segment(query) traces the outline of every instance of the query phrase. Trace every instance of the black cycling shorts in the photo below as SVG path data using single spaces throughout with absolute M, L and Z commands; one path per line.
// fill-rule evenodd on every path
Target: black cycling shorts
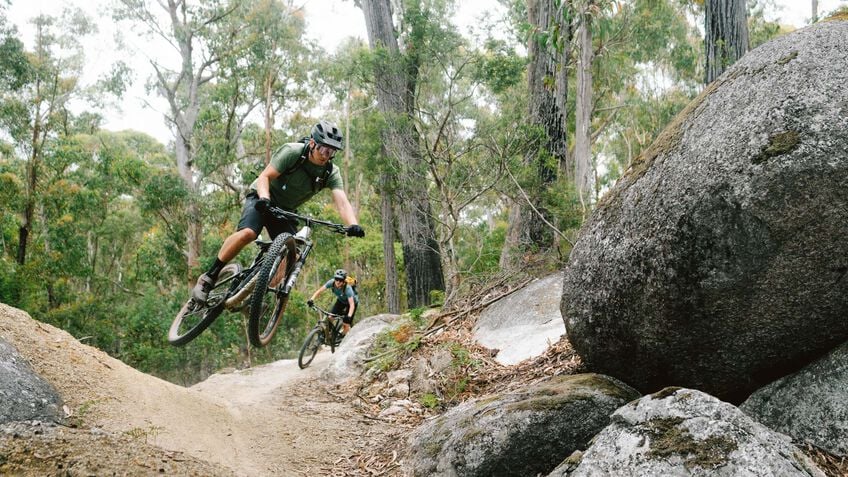
M 281 221 L 277 219 L 261 213 L 255 209 L 255 205 L 259 198 L 255 191 L 250 191 L 246 196 L 240 220 L 238 225 L 237 230 L 248 228 L 255 232 L 257 236 L 261 233 L 263 226 L 267 229 L 271 240 L 280 234 L 285 232 L 294 235 L 296 232 L 296 222 L 292 221 Z
M 349 309 L 349 303 L 342 302 L 338 300 L 336 300 L 332 309 L 331 313 L 338 315 L 344 315 L 343 322 L 352 326 L 356 313 L 358 310 L 358 304 L 354 309 L 353 317 L 347 318 L 347 313 Z

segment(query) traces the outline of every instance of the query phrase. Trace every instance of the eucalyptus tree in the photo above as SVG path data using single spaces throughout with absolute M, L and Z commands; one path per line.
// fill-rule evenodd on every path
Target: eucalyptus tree
M 16 258 L 17 263 L 23 265 L 26 261 L 28 253 L 27 248 L 36 225 L 36 213 L 42 188 L 41 176 L 45 149 L 50 141 L 60 133 L 71 102 L 76 99 L 83 99 L 84 91 L 81 79 L 84 56 L 79 39 L 94 31 L 94 26 L 80 10 L 67 10 L 60 18 L 42 15 L 31 20 L 35 28 L 34 49 L 28 56 L 28 65 L 19 56 L 19 44 L 7 38 L 3 48 L 3 55 L 15 60 L 3 67 L 7 90 L 3 91 L 1 120 L 3 128 L 18 147 L 14 154 L 25 162 L 23 197 Z
M 379 292 L 369 296 L 378 298 L 381 310 L 400 314 L 403 295 L 402 278 L 397 262 L 400 255 L 395 251 L 395 195 L 393 175 L 396 168 L 392 165 L 382 137 L 386 127 L 385 116 L 379 112 L 373 76 L 376 65 L 368 46 L 359 40 L 350 39 L 341 44 L 333 55 L 320 63 L 319 76 L 326 80 L 326 85 L 342 105 L 346 144 L 341 166 L 346 191 L 366 228 L 371 228 L 366 221 L 371 217 L 371 209 L 379 209 L 379 220 L 374 212 L 375 229 L 381 229 L 383 275 L 373 268 L 373 272 L 364 277 L 360 275 L 360 291 L 368 291 L 369 285 L 361 280 L 370 281 Z M 354 270 L 354 265 L 361 266 L 348 248 L 353 245 L 348 240 L 343 243 L 343 255 L 346 270 Z M 375 198 L 374 191 L 379 191 L 379 196 Z M 378 201 L 379 205 L 367 205 Z
M 396 191 L 394 202 L 406 273 L 409 307 L 416 307 L 430 303 L 430 292 L 445 289 L 440 249 L 436 234 L 431 205 L 428 194 L 427 166 L 422 156 L 420 131 L 416 130 L 413 118 L 415 96 L 418 89 L 419 72 L 425 57 L 425 44 L 431 39 L 427 34 L 436 30 L 436 23 L 448 21 L 439 12 L 437 3 L 424 0 L 406 0 L 400 3 L 400 10 L 396 12 L 399 22 L 395 29 L 391 0 L 361 0 L 361 7 L 364 12 L 370 45 L 376 59 L 374 70 L 375 89 L 379 107 L 386 119 L 383 139 L 388 157 L 396 168 L 396 175 L 385 174 L 380 182 L 384 187 L 380 194 Z M 398 41 L 403 37 L 403 49 Z
M 593 30 L 593 18 L 600 10 L 596 0 L 583 0 L 578 2 L 576 15 L 578 19 L 577 38 L 579 59 L 576 66 L 576 80 L 575 129 L 574 149 L 575 183 L 583 211 L 585 215 L 590 206 L 593 184 L 591 145 L 590 141 L 591 119 L 593 112 L 593 85 L 592 74 L 594 59 Z
M 527 78 L 529 89 L 527 122 L 535 133 L 528 138 L 523 165 L 533 171 L 529 181 L 519 186 L 523 195 L 513 200 L 509 216 L 509 225 L 501 257 L 501 267 L 514 268 L 520 265 L 522 256 L 528 252 L 544 252 L 551 249 L 554 243 L 553 235 L 550 230 L 552 218 L 542 199 L 543 191 L 556 181 L 560 169 L 568 170 L 567 159 L 567 130 L 566 117 L 567 77 L 566 72 L 570 59 L 571 22 L 570 17 L 571 2 L 567 0 L 528 0 L 526 6 L 528 32 L 527 37 L 528 63 Z
M 687 4 L 674 0 L 637 0 L 626 4 L 598 0 L 592 19 L 592 87 L 593 93 L 587 103 L 592 113 L 587 130 L 577 133 L 576 143 L 583 138 L 591 153 L 589 175 L 594 178 L 593 191 L 594 201 L 653 140 L 678 111 L 684 107 L 700 90 L 702 75 L 700 49 L 701 35 L 689 18 L 693 15 Z
M 197 266 L 203 238 L 203 227 L 198 200 L 202 178 L 195 163 L 198 146 L 196 139 L 196 124 L 206 92 L 204 88 L 220 75 L 219 65 L 222 60 L 236 54 L 242 49 L 240 26 L 223 20 L 237 8 L 238 2 L 226 0 L 213 0 L 191 5 L 188 0 L 118 0 L 114 10 L 115 19 L 130 21 L 133 27 L 140 27 L 149 43 L 167 45 L 171 50 L 150 49 L 158 55 L 147 57 L 154 71 L 153 81 L 159 94 L 167 101 L 169 109 L 166 117 L 173 129 L 177 168 L 187 189 L 195 200 L 189 201 L 186 212 L 187 224 L 185 257 L 187 265 L 187 282 L 191 282 L 191 274 Z
M 705 33 L 706 71 L 705 80 L 707 84 L 715 80 L 718 76 L 747 52 L 750 47 L 747 20 L 746 0 L 705 0 Z
M 464 247 L 462 230 L 477 220 L 469 218 L 478 209 L 489 209 L 489 197 L 504 178 L 508 158 L 493 151 L 489 131 L 477 126 L 486 120 L 484 87 L 496 74 L 509 74 L 502 71 L 490 76 L 486 74 L 494 64 L 486 54 L 478 51 L 452 27 L 450 21 L 437 26 L 441 31 L 434 31 L 423 50 L 428 60 L 422 63 L 419 72 L 420 81 L 415 100 L 414 118 L 417 131 L 421 132 L 422 155 L 427 165 L 430 196 L 446 279 L 446 302 L 450 301 L 457 292 L 468 270 L 461 269 L 461 250 L 473 253 L 473 247 Z M 479 245 L 480 241 L 476 239 L 474 245 Z
M 4 5 L 0 3 L 0 130 L 6 134 L 0 134 L 0 218 L 0 260 L 5 265 L 0 267 L 3 271 L 0 277 L 0 301 L 11 302 L 5 296 L 3 283 L 12 283 L 11 275 L 12 263 L 5 267 L 7 255 L 14 256 L 10 252 L 14 245 L 6 238 L 19 231 L 15 217 L 23 208 L 24 191 L 21 170 L 17 165 L 14 143 L 5 139 L 12 139 L 10 127 L 18 123 L 18 116 L 23 114 L 23 104 L 17 100 L 20 93 L 30 79 L 31 67 L 26 54 L 23 42 L 18 37 L 18 33 L 14 27 L 5 24 Z
M 275 119 L 279 116 L 310 109 L 314 103 L 308 72 L 314 69 L 314 58 L 320 50 L 304 40 L 305 24 L 302 14 L 294 7 L 279 1 L 253 0 L 239 3 L 237 8 L 222 21 L 232 25 L 231 31 L 239 31 L 242 47 L 238 53 L 221 58 L 218 67 L 220 74 L 216 81 L 208 83 L 206 96 L 199 112 L 195 135 L 197 145 L 196 164 L 205 182 L 231 194 L 231 204 L 240 203 L 246 188 L 256 173 L 270 161 L 272 150 L 283 140 L 289 140 L 293 134 L 291 129 L 275 130 Z M 262 133 L 252 128 L 261 115 Z

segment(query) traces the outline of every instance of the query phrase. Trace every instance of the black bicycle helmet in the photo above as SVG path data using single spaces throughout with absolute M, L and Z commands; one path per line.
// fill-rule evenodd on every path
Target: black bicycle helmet
M 339 129 L 335 123 L 326 120 L 322 120 L 312 128 L 311 136 L 317 144 L 325 145 L 341 151 L 344 147 L 344 139 Z
M 334 278 L 336 280 L 345 280 L 347 277 L 347 272 L 343 269 L 338 269 L 335 271 Z

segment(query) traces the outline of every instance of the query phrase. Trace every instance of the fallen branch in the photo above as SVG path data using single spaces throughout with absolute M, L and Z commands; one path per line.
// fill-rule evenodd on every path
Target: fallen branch
M 512 289 L 497 296 L 485 302 L 473 306 L 466 309 L 454 317 L 435 328 L 431 329 L 424 333 L 423 337 L 429 336 L 444 328 L 448 325 L 479 309 L 484 308 L 511 294 L 527 285 L 534 278 L 528 278 L 517 286 Z

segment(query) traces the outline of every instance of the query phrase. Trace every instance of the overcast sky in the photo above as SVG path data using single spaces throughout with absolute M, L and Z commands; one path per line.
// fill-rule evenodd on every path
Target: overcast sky
M 106 12 L 107 0 L 12 0 L 8 12 L 8 20 L 17 26 L 29 47 L 33 34 L 27 21 L 41 13 L 56 15 L 67 5 L 77 6 L 90 14 L 99 24 L 100 34 L 86 43 L 86 57 L 90 65 L 87 69 L 95 79 L 100 68 L 106 69 L 117 56 L 111 39 L 115 29 L 110 18 L 98 17 L 98 12 Z M 347 37 L 356 37 L 365 41 L 367 37 L 363 13 L 354 6 L 352 0 L 294 0 L 294 5 L 301 5 L 305 8 L 308 25 L 307 36 L 317 40 L 327 49 L 332 49 Z M 107 114 L 105 129 L 114 130 L 132 129 L 146 132 L 164 143 L 168 143 L 172 137 L 162 117 L 163 100 L 146 95 L 142 86 L 151 70 L 143 55 L 134 55 L 139 60 L 134 63 L 139 72 L 133 87 L 121 101 L 122 111 L 112 111 Z M 468 32 L 475 28 L 481 14 L 500 15 L 504 11 L 496 0 L 464 0 L 454 18 L 461 31 Z M 811 0 L 775 0 L 778 10 L 769 12 L 766 18 L 801 27 L 807 24 L 811 15 Z M 819 0 L 819 11 L 821 15 L 848 4 L 848 0 Z M 144 45 L 134 44 L 136 48 L 143 49 Z M 147 101 L 153 108 L 144 105 Z

